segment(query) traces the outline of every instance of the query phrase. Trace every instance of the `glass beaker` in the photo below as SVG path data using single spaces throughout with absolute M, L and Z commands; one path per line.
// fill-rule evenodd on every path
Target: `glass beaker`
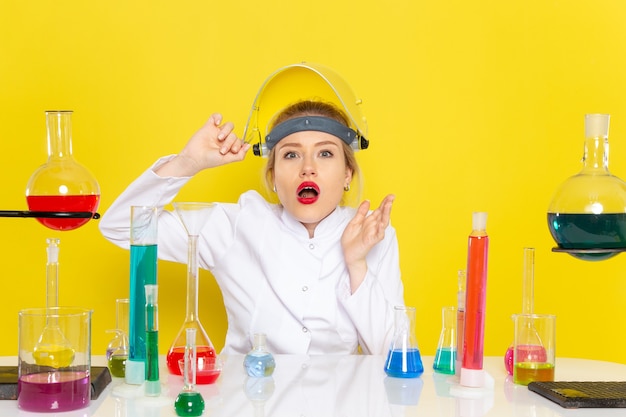
M 608 136 L 610 115 L 606 114 L 586 114 L 585 119 L 585 136 L 582 170 L 562 183 L 556 191 L 549 206 L 547 217 L 550 232 L 559 247 L 554 251 L 562 251 L 583 260 L 594 261 L 607 259 L 626 249 L 626 183 L 609 172 L 609 147 Z
M 433 369 L 435 372 L 453 375 L 455 373 L 456 351 L 456 323 L 457 319 L 456 312 L 456 307 L 452 306 L 447 306 L 442 308 L 442 327 L 433 365 Z
M 554 381 L 555 369 L 556 316 L 544 314 L 519 314 L 513 316 L 515 328 L 514 345 L 514 366 L 513 381 L 517 384 L 526 385 L 533 381 Z M 532 334 L 528 333 L 530 329 L 534 330 Z
M 114 336 L 109 343 L 106 350 L 107 365 L 112 376 L 121 378 L 125 377 L 125 372 L 126 362 L 128 358 L 129 346 L 128 333 L 129 315 L 129 299 L 116 299 L 116 328 L 111 330 L 107 330 L 108 333 L 114 333 Z
M 61 412 L 80 409 L 88 406 L 91 398 L 90 372 L 91 364 L 91 310 L 71 307 L 55 307 L 53 308 L 32 308 L 19 311 L 18 332 L 19 348 L 18 371 L 18 407 L 23 410 L 34 412 Z M 44 363 L 37 359 L 37 351 L 44 328 L 49 325 L 50 321 L 54 321 L 70 347 L 57 352 L 51 349 L 47 351 L 51 358 L 56 355 L 57 359 L 50 360 Z M 64 359 L 65 355 L 72 356 L 68 361 Z
M 199 233 L 206 222 L 213 207 L 214 203 L 188 202 L 177 202 L 172 204 L 188 234 L 187 292 L 186 297 L 186 315 L 183 324 L 165 357 L 170 374 L 181 375 L 179 361 L 184 357 L 186 342 L 186 329 L 191 328 L 196 329 L 196 338 L 195 343 L 198 362 L 205 362 L 209 364 L 215 364 L 217 355 L 211 342 L 198 317 L 198 245 Z M 204 375 L 201 370 L 197 370 L 197 384 L 207 384 L 215 381 L 219 375 L 213 368 L 210 375 Z
M 145 379 L 146 346 L 145 285 L 157 285 L 157 208 L 148 206 L 131 206 L 130 262 L 129 332 L 129 356 L 126 364 L 125 379 L 128 384 L 142 384 Z
M 415 327 L 415 307 L 401 306 L 394 306 L 395 316 L 394 336 L 389 350 L 384 369 L 387 375 L 392 377 L 409 378 L 419 377 L 423 373 L 424 369 L 414 331 Z
M 36 169 L 29 179 L 26 190 L 26 198 L 29 209 L 33 211 L 70 212 L 88 212 L 95 214 L 98 207 L 100 196 L 100 189 L 98 183 L 93 175 L 73 158 L 72 151 L 72 128 L 71 121 L 72 111 L 46 111 L 48 155 L 48 162 Z M 76 229 L 89 221 L 91 217 L 82 218 L 36 218 L 40 223 L 51 229 L 63 231 Z

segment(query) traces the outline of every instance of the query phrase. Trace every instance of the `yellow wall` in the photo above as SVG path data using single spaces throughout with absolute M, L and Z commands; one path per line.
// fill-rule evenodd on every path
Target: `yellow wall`
M 160 155 L 177 152 L 212 112 L 221 110 L 242 132 L 253 98 L 266 76 L 283 65 L 304 61 L 326 64 L 344 76 L 364 101 L 372 147 L 358 156 L 365 174 L 365 197 L 377 202 L 389 191 L 397 195 L 392 221 L 398 232 L 407 304 L 417 306 L 417 338 L 423 354 L 434 354 L 441 326 L 441 306 L 456 303 L 456 270 L 465 266 L 472 211 L 488 211 L 491 242 L 486 327 L 486 355 L 503 355 L 513 336 L 510 315 L 521 311 L 522 247 L 536 247 L 536 312 L 557 314 L 558 355 L 626 362 L 626 336 L 623 305 L 626 298 L 626 255 L 593 264 L 551 251 L 553 244 L 546 225 L 546 211 L 555 187 L 581 167 L 584 113 L 611 113 L 611 171 L 626 179 L 626 3 L 620 0 L 435 1 L 393 0 L 386 2 L 369 0 L 297 2 L 284 0 L 167 2 L 89 1 L 0 1 L 0 142 L 3 155 L 0 173 L 4 178 L 0 209 L 25 209 L 24 190 L 31 173 L 46 160 L 45 109 L 74 109 L 74 152 L 77 160 L 90 168 L 100 183 L 102 194 L 100 212 L 104 212 L 125 186 Z M 72 232 L 53 232 L 31 219 L 0 219 L 2 264 L 0 314 L 1 354 L 17 354 L 17 310 L 45 304 L 45 238 L 61 238 L 60 303 L 93 308 L 93 354 L 102 354 L 110 337 L 104 330 L 114 327 L 115 299 L 128 295 L 129 254 L 101 238 L 95 220 Z M 261 162 L 251 156 L 243 163 L 200 174 L 180 195 L 179 201 L 195 199 L 233 201 L 243 190 L 260 187 Z M 185 297 L 185 265 L 159 263 L 161 351 L 166 351 L 183 321 Z M 200 318 L 217 348 L 223 346 L 225 315 L 220 293 L 209 273 L 201 275 Z

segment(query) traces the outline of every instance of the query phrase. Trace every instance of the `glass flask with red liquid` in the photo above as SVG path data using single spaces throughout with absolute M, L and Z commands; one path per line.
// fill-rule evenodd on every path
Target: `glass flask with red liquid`
M 29 210 L 36 212 L 56 212 L 59 216 L 45 217 L 37 217 L 38 222 L 51 229 L 62 231 L 73 230 L 83 225 L 96 215 L 100 197 L 100 189 L 98 183 L 93 175 L 73 158 L 72 151 L 72 111 L 46 111 L 48 161 L 34 171 L 28 182 L 26 190 L 26 198 Z M 87 215 L 80 217 L 72 217 L 73 213 L 87 213 Z
M 524 250 L 523 278 L 522 295 L 522 315 L 533 315 L 534 309 L 534 267 L 535 249 L 527 246 Z M 547 355 L 537 330 L 532 325 L 530 320 L 527 325 L 519 335 L 519 339 L 525 342 L 517 346 L 518 355 L 528 358 L 532 358 L 533 361 L 545 362 Z M 508 348 L 505 354 L 504 359 L 505 367 L 509 375 L 514 375 L 514 342 Z
M 198 238 L 201 230 L 208 219 L 213 203 L 187 202 L 172 203 L 188 234 L 187 294 L 186 305 L 186 315 L 182 326 L 170 348 L 166 356 L 167 366 L 170 374 L 181 375 L 179 361 L 184 358 L 186 343 L 186 329 L 191 328 L 196 329 L 195 334 L 196 353 L 198 366 L 196 370 L 196 384 L 211 384 L 219 377 L 220 372 L 215 366 L 217 358 L 216 352 L 209 338 L 198 317 Z
M 584 151 L 582 160 L 583 166 L 579 173 L 568 178 L 557 189 L 548 208 L 547 219 L 550 232 L 558 246 L 552 250 L 558 252 L 565 252 L 579 259 L 590 261 L 598 261 L 610 258 L 621 252 L 626 250 L 626 182 L 608 172 L 609 148 L 608 136 L 610 115 L 606 114 L 586 114 L 585 119 L 585 132 Z

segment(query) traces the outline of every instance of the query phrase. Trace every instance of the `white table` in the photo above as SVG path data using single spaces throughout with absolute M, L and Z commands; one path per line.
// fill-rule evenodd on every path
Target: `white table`
M 511 416 L 538 417 L 626 416 L 626 409 L 565 409 L 530 391 L 524 386 L 514 385 L 506 373 L 501 357 L 486 357 L 484 367 L 495 380 L 493 393 L 476 399 L 461 398 L 451 395 L 449 377 L 432 372 L 432 357 L 422 357 L 426 371 L 419 379 L 396 379 L 387 377 L 383 370 L 385 358 L 381 356 L 310 356 L 276 355 L 276 371 L 270 380 L 256 380 L 247 378 L 242 365 L 243 356 L 223 356 L 224 364 L 222 374 L 215 384 L 196 386 L 206 401 L 204 416 L 226 417 L 333 416 L 377 417 L 416 416 L 507 417 Z M 140 388 L 133 388 L 116 378 L 88 408 L 71 412 L 39 414 L 18 410 L 16 401 L 0 401 L 0 417 L 23 416 L 104 417 L 155 417 L 176 416 L 173 406 L 174 400 L 182 388 L 182 377 L 168 375 L 163 363 L 161 367 L 163 394 L 158 398 L 144 397 Z M 555 380 L 593 380 L 597 381 L 626 380 L 626 365 L 593 360 L 557 358 Z M 15 357 L 0 357 L 0 365 L 13 365 L 18 361 Z M 103 365 L 102 356 L 93 358 L 93 365 Z M 265 401 L 258 399 L 263 396 L 263 388 L 267 389 Z M 256 395 L 256 400 L 249 399 L 250 395 Z

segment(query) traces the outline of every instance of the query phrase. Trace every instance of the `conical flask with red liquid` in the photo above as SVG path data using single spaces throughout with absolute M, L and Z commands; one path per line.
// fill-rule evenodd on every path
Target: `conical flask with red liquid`
M 83 212 L 96 214 L 100 197 L 100 189 L 98 183 L 93 175 L 73 158 L 72 151 L 72 128 L 71 119 L 73 111 L 46 111 L 48 159 L 46 163 L 35 170 L 28 182 L 26 190 L 26 199 L 30 211 L 38 211 L 64 213 Z M 40 223 L 49 228 L 61 231 L 73 230 L 87 223 L 91 217 L 68 217 L 59 216 L 36 218 Z
M 191 328 L 196 329 L 196 341 L 195 339 L 197 361 L 196 384 L 206 384 L 214 382 L 220 374 L 213 371 L 216 358 L 216 352 L 198 317 L 198 265 L 197 261 L 198 251 L 198 237 L 209 216 L 213 203 L 180 202 L 172 203 L 188 234 L 187 294 L 186 305 L 186 315 L 182 326 L 168 352 L 166 358 L 168 369 L 171 374 L 182 375 L 179 362 L 184 356 L 186 343 L 186 329 Z

